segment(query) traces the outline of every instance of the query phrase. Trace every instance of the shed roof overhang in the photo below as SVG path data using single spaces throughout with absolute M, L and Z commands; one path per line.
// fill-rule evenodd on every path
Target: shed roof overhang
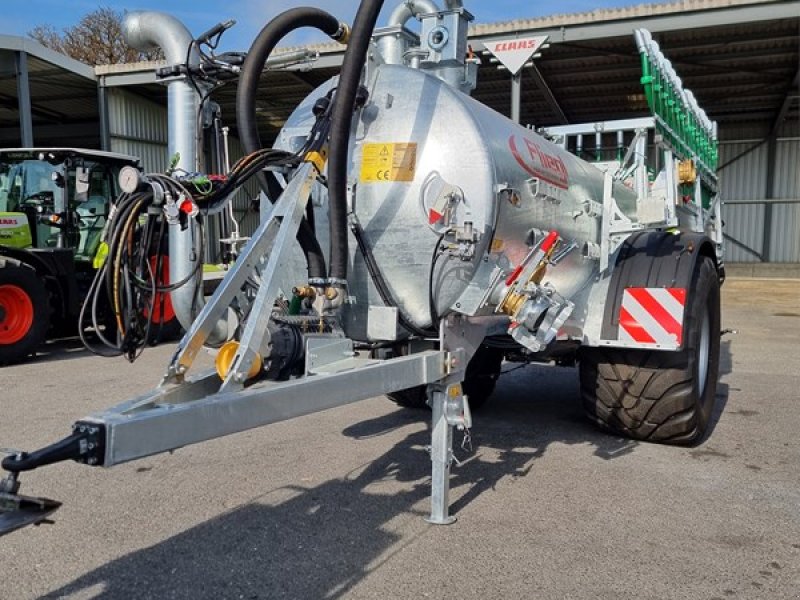
M 494 39 L 518 36 L 548 35 L 550 45 L 535 61 L 535 67 L 523 69 L 522 82 L 521 122 L 538 126 L 638 117 L 648 113 L 640 80 L 640 64 L 632 33 L 636 27 L 650 29 L 686 84 L 711 117 L 720 122 L 723 134 L 729 124 L 749 122 L 768 132 L 788 122 L 790 130 L 796 130 L 800 100 L 797 69 L 800 64 L 800 0 L 685 0 L 678 2 L 546 17 L 492 24 L 477 24 L 471 28 L 470 37 L 474 51 L 481 52 Z M 273 139 L 290 112 L 310 91 L 338 72 L 344 54 L 341 45 L 325 44 L 312 48 L 320 52 L 320 57 L 309 71 L 301 67 L 265 73 L 257 102 L 262 140 Z M 484 56 L 474 97 L 502 113 L 510 114 L 511 76 Z M 215 96 L 229 119 L 235 114 L 235 87 L 222 88 Z
M 14 36 L 0 35 L 0 146 L 18 146 L 24 143 L 23 129 L 28 125 L 32 127 L 34 144 L 50 146 L 62 145 L 98 147 L 99 139 L 97 86 L 93 68 L 45 47 L 30 39 Z

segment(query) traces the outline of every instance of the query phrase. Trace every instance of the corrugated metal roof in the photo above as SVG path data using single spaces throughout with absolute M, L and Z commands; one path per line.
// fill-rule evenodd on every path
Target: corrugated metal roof
M 635 26 L 647 25 L 649 17 L 672 19 L 656 33 L 656 37 L 688 88 L 692 90 L 711 117 L 727 123 L 772 121 L 778 113 L 797 71 L 800 23 L 800 3 L 794 1 L 754 0 L 686 0 L 681 2 L 599 10 L 580 14 L 560 15 L 475 26 L 471 29 L 472 42 L 480 48 L 480 41 L 496 35 L 533 30 L 594 26 L 600 23 L 617 24 L 613 37 L 590 37 L 585 40 L 575 33 L 553 41 L 536 60 L 537 67 L 556 100 L 571 122 L 640 116 L 647 112 L 639 81 L 640 67 L 631 32 Z M 258 101 L 264 116 L 262 138 L 269 139 L 275 135 L 282 121 L 305 94 L 302 82 L 315 85 L 334 75 L 338 69 L 318 67 L 309 72 L 293 73 L 276 72 L 265 74 Z M 499 70 L 484 57 L 474 97 L 502 113 L 509 113 L 511 83 L 508 72 Z M 537 127 L 557 124 L 560 116 L 549 106 L 545 95 L 527 69 L 523 71 L 522 120 Z M 733 9 L 718 25 L 698 27 L 699 17 L 719 9 Z M 342 54 L 342 46 L 333 43 L 310 46 L 312 50 L 328 56 Z M 229 115 L 233 110 L 233 87 L 215 95 Z M 736 16 L 735 9 L 750 10 L 761 9 L 758 20 L 746 23 Z M 793 18 L 769 18 L 771 14 L 780 16 L 793 6 L 797 8 Z M 797 112 L 795 107 L 789 114 L 794 119 Z
M 99 135 L 97 125 L 98 106 L 96 81 L 61 65 L 57 65 L 35 55 L 27 55 L 27 61 L 35 144 L 45 146 L 67 145 L 72 146 L 99 147 Z M 17 83 L 15 77 L 2 77 L 0 83 L 0 144 L 6 147 L 22 145 L 19 135 L 19 111 L 17 101 Z
M 527 19 L 520 19 L 488 24 L 475 24 L 470 29 L 470 34 L 476 36 L 486 36 L 526 30 L 545 29 L 609 21 L 643 19 L 641 18 L 677 14 L 685 15 L 690 12 L 770 3 L 776 0 L 681 0 L 676 2 L 649 4 L 640 4 L 631 6 L 599 9 L 582 13 L 557 14 Z

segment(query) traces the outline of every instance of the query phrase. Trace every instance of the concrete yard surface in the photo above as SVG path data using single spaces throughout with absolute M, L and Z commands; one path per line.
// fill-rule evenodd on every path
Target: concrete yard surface
M 239 599 L 434 598 L 440 599 L 795 600 L 800 596 L 800 280 L 734 279 L 723 286 L 723 327 L 739 331 L 723 337 L 721 379 L 711 435 L 701 446 L 685 448 L 638 443 L 602 433 L 583 418 L 575 369 L 507 364 L 494 396 L 474 418 L 473 453 L 461 449 L 461 434 L 456 434 L 456 454 L 464 464 L 453 468 L 451 506 L 459 521 L 441 528 L 424 522 L 429 506 L 429 413 L 399 409 L 382 397 L 201 444 L 107 470 L 63 463 L 22 476 L 22 493 L 53 498 L 64 503 L 51 524 L 18 531 L 0 539 L 1 598 Z M 0 369 L 0 446 L 33 449 L 65 436 L 73 420 L 152 388 L 157 383 L 172 349 L 150 348 L 136 364 L 91 356 L 71 342 L 61 342 L 33 363 Z

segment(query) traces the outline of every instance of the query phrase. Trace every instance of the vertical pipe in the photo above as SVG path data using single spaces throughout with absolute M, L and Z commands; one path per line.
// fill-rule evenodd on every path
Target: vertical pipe
M 100 146 L 102 151 L 111 151 L 110 126 L 110 122 L 108 102 L 108 88 L 105 87 L 105 77 L 100 79 L 98 90 L 98 105 L 100 132 Z
M 647 146 L 647 130 L 641 130 L 637 132 L 635 144 L 635 153 L 634 160 L 636 165 L 635 174 L 635 181 L 637 197 L 637 203 L 641 204 L 647 196 L 649 191 L 649 186 L 647 166 L 646 162 Z
M 196 172 L 197 151 L 196 126 L 197 111 L 199 103 L 196 92 L 187 81 L 173 81 L 168 86 L 168 109 L 169 113 L 168 126 L 168 152 L 170 159 L 178 155 L 177 168 L 190 172 Z
M 16 74 L 19 118 L 20 133 L 21 143 L 22 147 L 32 147 L 34 144 L 33 132 L 31 99 L 30 94 L 28 65 L 27 60 L 27 53 L 24 51 L 17 51 L 14 53 Z
M 127 14 L 123 23 L 123 35 L 132 47 L 143 50 L 159 47 L 163 49 L 168 65 L 184 65 L 190 68 L 200 65 L 200 54 L 194 43 L 192 35 L 180 21 L 170 15 L 154 11 L 134 11 Z M 199 100 L 197 91 L 187 80 L 174 80 L 167 85 L 168 105 L 168 153 L 171 159 L 178 155 L 177 168 L 191 173 L 197 170 L 198 150 L 197 138 L 198 134 L 197 119 Z M 178 225 L 169 225 L 169 272 L 171 281 L 180 281 L 191 277 L 202 258 L 199 252 L 201 244 L 200 228 L 194 219 L 190 219 L 190 226 L 183 230 Z M 191 282 L 171 292 L 170 296 L 176 316 L 185 329 L 189 329 L 197 311 L 203 307 L 202 285 Z M 219 344 L 227 338 L 227 322 L 222 318 L 208 339 L 208 344 Z
M 602 133 L 598 131 L 595 134 L 595 161 L 603 161 L 602 148 Z
M 511 120 L 519 124 L 521 120 L 521 80 L 522 70 L 512 76 L 511 111 Z

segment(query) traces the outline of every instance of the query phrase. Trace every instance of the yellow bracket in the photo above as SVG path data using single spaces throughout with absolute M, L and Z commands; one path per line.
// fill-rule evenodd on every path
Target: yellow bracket
M 327 152 L 323 150 L 324 151 L 312 151 L 308 152 L 305 156 L 305 161 L 314 164 L 318 171 L 321 173 L 323 172 L 327 159 Z
M 693 160 L 689 159 L 678 162 L 678 180 L 680 184 L 694 184 L 697 178 L 697 171 Z

